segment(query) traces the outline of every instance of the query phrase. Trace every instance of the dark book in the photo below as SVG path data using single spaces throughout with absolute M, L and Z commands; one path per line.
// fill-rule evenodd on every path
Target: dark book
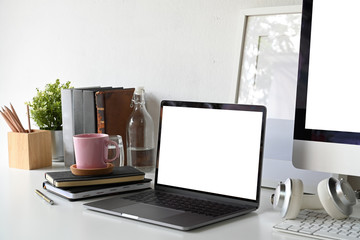
M 111 184 L 99 185 L 84 186 L 76 187 L 67 187 L 61 188 L 55 187 L 48 182 L 47 181 L 43 182 L 43 188 L 50 192 L 65 198 L 69 200 L 77 200 L 99 196 L 114 194 L 145 189 L 151 188 L 151 179 L 145 179 L 141 181 L 129 182 Z
M 67 171 L 45 172 L 45 179 L 52 185 L 56 187 L 72 187 L 85 186 L 107 184 L 126 182 L 139 181 L 144 180 L 145 173 L 142 172 L 130 166 L 125 166 L 121 167 L 114 167 L 113 172 L 110 174 L 98 176 L 80 176 L 74 175 L 71 171 Z
M 133 95 L 135 88 L 129 88 L 127 89 L 121 89 L 111 90 L 99 91 L 95 94 L 97 111 L 97 121 L 98 133 L 105 133 L 109 135 L 121 135 L 124 144 L 125 166 L 127 162 L 126 137 L 126 129 L 129 118 L 132 112 L 132 108 L 130 107 Z

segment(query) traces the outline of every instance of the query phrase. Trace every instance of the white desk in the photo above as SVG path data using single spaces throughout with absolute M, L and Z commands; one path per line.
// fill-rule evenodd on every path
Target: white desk
M 262 189 L 260 209 L 250 214 L 188 232 L 179 231 L 109 215 L 86 210 L 82 204 L 93 200 L 71 202 L 41 189 L 45 171 L 65 170 L 60 164 L 51 168 L 27 171 L 28 170 L 10 169 L 6 165 L 0 164 L 0 239 L 45 239 L 49 240 L 62 239 L 85 239 L 89 240 L 133 239 L 159 240 L 164 239 L 168 240 L 175 239 L 202 239 L 206 240 L 233 239 L 305 239 L 298 237 L 273 231 L 272 226 L 281 220 L 279 213 L 272 210 L 269 200 L 272 190 Z M 35 193 L 35 189 L 39 189 L 49 197 L 55 201 L 55 205 L 51 205 L 44 201 Z

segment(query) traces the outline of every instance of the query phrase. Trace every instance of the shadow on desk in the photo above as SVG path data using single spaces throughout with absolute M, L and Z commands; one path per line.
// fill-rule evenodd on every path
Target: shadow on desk
M 255 212 L 251 212 L 245 215 L 239 216 L 226 220 L 216 223 L 206 226 L 196 229 L 195 229 L 190 232 L 195 233 L 197 233 L 205 231 L 213 230 L 217 230 L 217 228 L 225 228 L 229 226 L 230 227 L 229 225 L 236 224 L 241 224 L 241 221 L 248 221 L 248 219 L 253 218 L 257 218 L 258 216 L 258 215 L 255 210 Z

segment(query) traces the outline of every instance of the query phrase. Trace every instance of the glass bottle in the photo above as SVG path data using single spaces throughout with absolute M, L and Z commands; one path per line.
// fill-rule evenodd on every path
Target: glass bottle
M 129 166 L 132 166 L 144 172 L 153 172 L 155 168 L 155 150 L 154 127 L 154 123 L 149 113 L 147 112 L 145 104 L 145 92 L 143 87 L 137 87 L 134 92 L 132 103 L 133 111 L 129 118 L 127 126 L 127 161 Z

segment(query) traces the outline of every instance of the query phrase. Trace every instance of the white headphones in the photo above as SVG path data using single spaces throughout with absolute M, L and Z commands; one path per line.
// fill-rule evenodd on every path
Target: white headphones
M 301 180 L 297 179 L 287 179 L 284 183 L 280 182 L 278 186 L 276 187 L 275 192 L 271 197 L 271 201 L 273 208 L 281 211 L 281 215 L 286 219 L 295 219 L 301 209 L 324 209 L 332 217 L 338 219 L 347 218 L 352 212 L 352 206 L 354 206 L 356 202 L 355 193 L 349 183 L 342 179 L 338 180 L 332 177 L 323 180 L 318 184 L 317 191 L 317 195 L 303 195 L 303 184 Z

